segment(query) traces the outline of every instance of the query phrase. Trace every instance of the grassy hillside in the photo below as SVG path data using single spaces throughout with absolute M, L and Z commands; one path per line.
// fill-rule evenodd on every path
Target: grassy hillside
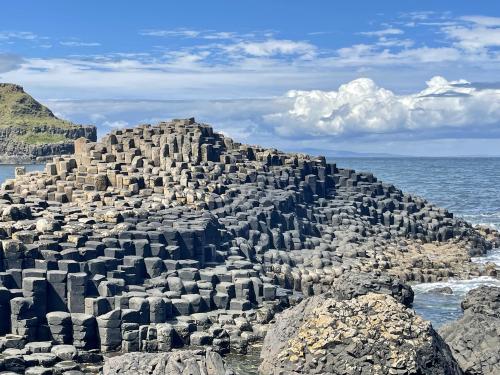
M 62 128 L 69 128 L 74 126 L 71 122 L 59 119 L 49 109 L 38 102 L 25 92 L 21 86 L 12 84 L 0 83 L 0 127 L 27 127 L 46 126 Z
M 28 133 L 16 137 L 16 140 L 28 144 L 37 145 L 46 144 L 50 144 L 68 141 L 70 140 L 63 135 L 58 134 L 54 134 L 38 133 L 28 132 Z

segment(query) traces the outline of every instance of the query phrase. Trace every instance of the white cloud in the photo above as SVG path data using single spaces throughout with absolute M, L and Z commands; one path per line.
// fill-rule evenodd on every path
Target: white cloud
M 242 40 L 255 38 L 258 34 L 262 37 L 268 37 L 272 36 L 272 33 L 270 34 L 266 32 L 252 33 L 239 33 L 232 31 L 203 30 L 183 28 L 178 28 L 174 29 L 165 30 L 159 29 L 145 30 L 139 31 L 139 35 L 152 37 L 175 38 L 197 39 L 216 40 Z
M 473 50 L 482 49 L 486 47 L 500 47 L 500 28 L 484 26 L 480 24 L 474 24 L 469 26 L 447 26 L 442 29 L 448 36 L 450 38 L 455 41 L 456 45 L 466 50 Z
M 20 67 L 23 60 L 20 56 L 14 54 L 10 54 L 0 53 L 0 73 L 7 72 L 17 69 Z
M 235 44 L 225 46 L 224 49 L 230 53 L 243 53 L 251 56 L 262 57 L 269 57 L 279 55 L 297 55 L 311 57 L 315 56 L 316 47 L 308 42 L 285 40 L 270 39 L 262 42 L 242 42 Z
M 459 19 L 470 22 L 489 27 L 500 26 L 500 17 L 479 16 L 464 16 Z
M 381 30 L 365 32 L 360 32 L 361 35 L 369 36 L 378 37 L 390 36 L 403 34 L 404 32 L 403 30 L 396 28 L 387 28 Z
M 119 120 L 115 121 L 106 121 L 102 123 L 102 126 L 115 129 L 121 129 L 127 127 L 131 125 L 126 121 L 122 120 Z
M 369 66 L 398 64 L 407 65 L 415 65 L 423 63 L 436 62 L 443 62 L 456 61 L 460 59 L 462 55 L 458 49 L 450 47 L 427 47 L 427 46 L 411 48 L 407 48 L 393 51 L 387 48 L 380 49 L 380 45 L 358 44 L 350 47 L 342 48 L 338 50 L 338 57 L 336 60 L 337 64 L 350 65 L 364 65 Z
M 413 28 L 418 26 L 429 28 L 439 34 L 443 34 L 452 42 L 453 46 L 463 50 L 462 53 L 467 56 L 483 57 L 488 54 L 494 54 L 494 51 L 487 48 L 495 48 L 500 46 L 500 17 L 494 17 L 478 15 L 472 15 L 455 18 L 446 13 L 439 15 L 435 14 L 431 17 L 428 17 L 424 20 L 418 20 L 418 22 L 413 22 Z
M 265 119 L 276 126 L 277 133 L 285 137 L 295 137 L 310 133 L 316 136 L 343 136 L 355 134 L 387 134 L 405 132 L 420 132 L 430 130 L 448 131 L 457 128 L 468 130 L 468 128 L 489 126 L 500 131 L 500 90 L 496 89 L 479 90 L 465 81 L 448 81 L 441 77 L 435 77 L 427 82 L 427 88 L 417 93 L 408 95 L 396 95 L 391 91 L 378 86 L 370 79 L 366 78 L 357 79 L 339 87 L 338 91 L 289 91 L 287 97 L 291 99 L 291 108 L 286 111 L 265 115 Z
M 101 46 L 101 44 L 97 42 L 90 42 L 72 41 L 62 41 L 61 40 L 60 45 L 64 46 L 73 47 L 88 47 Z
M 34 33 L 25 31 L 1 31 L 0 34 L 0 40 L 18 39 L 25 40 L 35 40 L 39 38 L 39 36 Z
M 139 123 L 152 123 L 171 118 L 195 117 L 200 121 L 210 123 L 217 129 L 244 142 L 297 150 L 315 148 L 320 149 L 337 148 L 352 149 L 357 142 L 369 148 L 370 141 L 379 145 L 391 141 L 398 142 L 446 139 L 470 139 L 483 137 L 500 140 L 500 88 L 487 88 L 461 80 L 450 81 L 438 76 L 428 80 L 425 89 L 409 94 L 402 95 L 377 85 L 371 79 L 360 78 L 342 85 L 335 91 L 310 90 L 293 90 L 283 95 L 265 99 L 154 101 L 150 100 L 76 101 L 51 101 L 46 104 L 62 117 L 81 123 L 98 123 L 101 136 L 111 128 L 128 126 Z M 350 142 L 352 146 L 343 146 Z
M 99 56 L 80 53 L 58 58 L 26 58 L 21 65 L 3 63 L 1 79 L 20 83 L 43 98 L 126 99 L 246 98 L 279 95 L 291 89 L 302 90 L 318 89 L 325 90 L 361 76 L 368 76 L 392 90 L 407 92 L 419 88 L 422 81 L 433 75 L 464 76 L 473 81 L 489 81 L 500 74 L 500 54 L 497 48 L 464 48 L 465 36 L 460 40 L 448 33 L 446 39 L 442 39 L 445 27 L 478 28 L 494 29 L 496 18 L 475 16 L 459 18 L 429 12 L 405 15 L 417 25 L 432 24 L 436 26 L 425 26 L 425 32 L 436 32 L 436 40 L 419 40 L 414 31 L 395 21 L 381 24 L 365 34 L 365 42 L 332 48 L 305 40 L 279 38 L 276 31 L 254 31 L 246 33 L 195 29 L 145 30 L 140 33 L 151 36 L 194 39 L 187 41 L 177 40 L 173 43 L 155 38 L 153 47 L 140 51 L 105 51 Z M 84 42 L 69 37 L 63 40 L 52 41 L 54 50 L 62 43 L 68 46 Z
M 143 30 L 138 34 L 145 36 L 160 37 L 177 38 L 181 37 L 182 38 L 194 38 L 198 37 L 201 33 L 201 31 L 182 28 L 178 29 L 168 30 Z

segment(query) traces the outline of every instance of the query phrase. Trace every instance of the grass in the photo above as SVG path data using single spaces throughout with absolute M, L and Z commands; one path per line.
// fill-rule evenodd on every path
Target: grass
M 13 127 L 20 126 L 29 128 L 40 127 L 45 127 L 70 128 L 74 126 L 71 122 L 59 119 L 46 107 L 24 92 L 20 86 L 9 84 L 0 84 L 0 127 Z
M 31 133 L 29 132 L 25 134 L 17 137 L 17 140 L 26 144 L 36 145 L 43 144 L 50 144 L 64 142 L 69 140 L 63 135 L 58 134 L 36 133 Z

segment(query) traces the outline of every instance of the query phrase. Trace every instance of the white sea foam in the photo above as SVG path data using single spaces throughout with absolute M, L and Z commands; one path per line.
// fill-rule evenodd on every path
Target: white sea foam
M 460 318 L 462 314 L 460 303 L 468 292 L 473 289 L 483 286 L 495 286 L 500 287 L 500 280 L 487 276 L 482 276 L 466 280 L 452 279 L 447 281 L 439 282 L 418 284 L 411 286 L 415 293 L 413 308 L 426 319 L 431 321 L 435 327 L 439 327 L 449 322 Z M 485 264 L 489 262 L 496 263 L 500 269 L 500 249 L 494 249 L 485 256 L 472 258 L 472 261 L 478 264 Z M 433 290 L 439 288 L 443 288 L 448 287 L 452 289 L 453 294 L 434 293 Z
M 474 278 L 465 280 L 451 279 L 445 282 L 440 282 L 428 283 L 413 285 L 412 288 L 415 293 L 427 293 L 437 288 L 449 287 L 453 290 L 453 294 L 457 296 L 463 296 L 469 291 L 484 285 L 489 286 L 500 286 L 500 280 L 492 277 L 486 276 L 482 276 Z
M 479 257 L 474 257 L 470 260 L 475 263 L 482 264 L 491 263 L 495 263 L 499 268 L 500 266 L 500 248 L 498 248 L 490 251 L 489 251 L 487 255 Z

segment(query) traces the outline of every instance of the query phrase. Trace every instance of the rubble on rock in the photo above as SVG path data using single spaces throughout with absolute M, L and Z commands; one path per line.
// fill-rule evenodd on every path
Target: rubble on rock
M 262 375 L 297 374 L 424 374 L 460 375 L 461 370 L 453 359 L 449 349 L 429 323 L 420 318 L 412 311 L 385 294 L 368 293 L 348 300 L 339 301 L 334 298 L 319 296 L 303 302 L 297 306 L 285 311 L 266 335 L 261 355 L 262 361 L 259 371 Z
M 273 314 L 304 296 L 320 294 L 330 290 L 340 276 L 359 272 L 398 276 L 405 280 L 429 281 L 475 272 L 466 252 L 471 248 L 484 252 L 492 245 L 467 224 L 446 211 L 377 180 L 373 175 L 340 168 L 322 158 L 241 144 L 214 131 L 210 126 L 187 119 L 114 131 L 98 142 L 78 139 L 73 156 L 57 157 L 41 172 L 24 173 L 19 169 L 16 179 L 5 182 L 0 191 L 0 326 L 0 347 L 17 350 L 4 351 L 0 366 L 7 369 L 25 360 L 29 343 L 50 341 L 52 345 L 63 345 L 67 353 L 60 358 L 86 358 L 95 351 L 165 351 L 186 346 L 210 346 L 219 353 L 231 349 L 244 352 L 248 343 L 263 338 Z M 436 256 L 443 246 L 454 246 L 460 257 L 446 260 Z M 397 291 L 390 293 L 408 302 L 408 290 L 396 283 Z M 381 289 L 393 288 L 392 281 Z

